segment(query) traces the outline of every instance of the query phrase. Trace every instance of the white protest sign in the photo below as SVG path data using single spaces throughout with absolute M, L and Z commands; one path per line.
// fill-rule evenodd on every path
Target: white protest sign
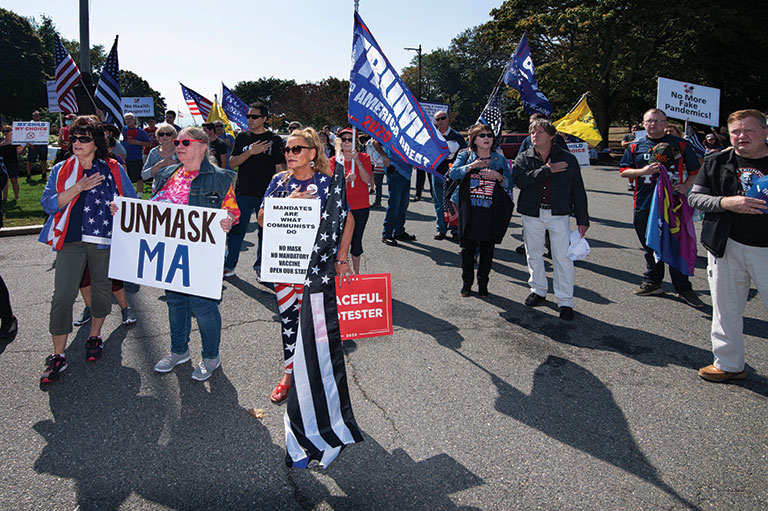
M 154 102 L 152 97 L 122 97 L 123 112 L 124 114 L 129 112 L 133 113 L 136 117 L 154 117 Z
M 716 127 L 719 123 L 720 95 L 720 89 L 658 77 L 657 108 L 661 109 L 668 117 Z
M 119 209 L 113 220 L 112 244 L 110 254 L 109 278 L 215 299 L 221 299 L 224 255 L 226 246 L 226 236 L 219 223 L 228 215 L 225 210 L 164 203 L 119 197 L 114 199 Z
M 63 112 L 58 103 L 58 96 L 56 90 L 56 80 L 50 80 L 46 82 L 48 102 L 48 108 L 50 113 L 56 113 Z
M 304 283 L 320 220 L 321 208 L 319 199 L 276 198 L 266 197 L 264 203 L 261 281 L 300 284 Z
M 48 145 L 49 139 L 49 131 L 50 125 L 48 122 L 14 121 L 12 124 L 13 131 L 12 136 L 12 144 L 21 145 L 27 144 L 36 145 Z
M 434 117 L 437 112 L 442 111 L 449 112 L 449 105 L 447 104 L 432 103 L 426 102 L 420 102 L 422 109 L 427 116 L 434 121 Z
M 567 143 L 570 152 L 575 156 L 580 166 L 583 167 L 590 166 L 590 156 L 588 145 L 585 141 L 580 143 Z

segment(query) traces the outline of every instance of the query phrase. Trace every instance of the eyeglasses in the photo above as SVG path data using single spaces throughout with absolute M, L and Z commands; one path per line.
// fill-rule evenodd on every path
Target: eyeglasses
M 665 119 L 650 119 L 642 121 L 647 124 L 660 124 L 665 123 L 668 121 Z
M 178 140 L 173 140 L 173 142 L 174 146 L 178 146 L 181 144 L 186 147 L 188 147 L 189 146 L 191 142 L 197 142 L 205 144 L 209 143 L 207 142 L 202 140 L 194 139 L 188 139 L 180 140 L 176 139 Z
M 296 146 L 287 147 L 287 146 L 283 148 L 283 153 L 286 154 L 291 153 L 295 155 L 296 155 L 300 154 L 303 149 L 313 149 L 310 147 L 306 146 L 294 145 Z
M 173 135 L 173 133 L 169 132 L 158 132 L 157 135 L 157 137 L 164 137 L 162 136 L 172 137 Z
M 342 142 L 352 142 L 353 140 L 353 138 L 349 137 L 343 137 L 341 138 Z
M 94 141 L 94 138 L 89 136 L 83 136 L 71 135 L 70 137 L 71 141 L 76 142 L 85 143 L 89 143 Z
M 442 117 L 437 117 L 434 119 L 436 123 L 437 122 L 442 121 L 447 119 L 447 116 L 440 116 Z
M 491 133 L 480 133 L 476 136 L 479 138 L 494 138 L 494 135 Z
M 252 114 L 248 114 L 245 116 L 249 119 L 258 119 L 267 116 L 261 115 Z

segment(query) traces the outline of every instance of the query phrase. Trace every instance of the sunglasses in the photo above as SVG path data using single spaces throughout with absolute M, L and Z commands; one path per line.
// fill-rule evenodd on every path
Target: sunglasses
M 83 136 L 71 135 L 70 137 L 71 141 L 76 142 L 85 143 L 89 143 L 94 141 L 94 138 L 89 136 Z
M 287 147 L 287 146 L 283 148 L 283 153 L 286 154 L 291 153 L 295 155 L 296 155 L 300 154 L 303 149 L 311 149 L 311 147 L 306 146 L 294 145 L 296 146 Z
M 249 119 L 258 119 L 267 116 L 261 115 L 249 114 L 245 116 Z
M 352 142 L 353 140 L 353 138 L 349 137 L 343 137 L 341 138 L 342 142 Z
M 448 118 L 445 116 L 441 116 L 443 117 L 438 117 L 434 119 L 435 121 L 436 122 L 445 120 Z
M 202 140 L 194 139 L 188 139 L 180 140 L 176 139 L 178 140 L 173 140 L 173 142 L 174 146 L 178 146 L 181 144 L 185 147 L 189 146 L 191 142 L 197 142 L 205 144 L 209 143 L 207 142 Z
M 476 136 L 479 138 L 494 138 L 494 135 L 491 133 L 480 133 Z
M 10 129 L 5 129 L 1 131 L 4 133 L 9 133 L 13 131 Z
M 173 133 L 169 132 L 159 132 L 158 134 L 157 132 L 157 137 L 164 137 L 162 136 L 172 137 L 173 135 Z

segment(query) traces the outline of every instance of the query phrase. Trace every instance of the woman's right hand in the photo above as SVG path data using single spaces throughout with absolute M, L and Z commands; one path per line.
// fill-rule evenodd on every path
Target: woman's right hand
M 313 192 L 309 191 L 303 191 L 295 190 L 287 197 L 290 198 L 315 198 L 315 196 Z
M 104 174 L 94 174 L 92 175 L 84 177 L 77 182 L 75 186 L 79 186 L 79 192 L 90 190 L 94 188 L 100 184 L 104 179 Z
M 490 158 L 486 159 L 482 159 L 478 158 L 470 164 L 468 166 L 469 168 L 476 169 L 488 168 L 490 163 Z

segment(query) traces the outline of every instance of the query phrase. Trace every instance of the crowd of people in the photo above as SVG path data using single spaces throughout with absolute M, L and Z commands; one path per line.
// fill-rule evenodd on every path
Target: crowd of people
M 292 122 L 285 140 L 266 125 L 270 113 L 264 103 L 249 104 L 247 129 L 232 137 L 221 122 L 181 129 L 169 111 L 163 123 L 140 128 L 134 115 L 127 113 L 122 134 L 92 115 L 68 118 L 66 146 L 50 173 L 41 202 L 49 218 L 39 238 L 56 250 L 56 272 L 50 318 L 53 352 L 47 359 L 41 383 L 56 382 L 67 367 L 64 351 L 71 328 L 91 322 L 85 359 L 97 361 L 102 353 L 101 329 L 114 292 L 127 324 L 136 321 L 121 284 L 107 277 L 113 197 L 141 195 L 144 181 L 152 181 L 151 201 L 221 208 L 229 213 L 221 225 L 228 237 L 222 278 L 235 277 L 241 248 L 254 212 L 257 230 L 255 276 L 260 281 L 263 213 L 265 197 L 318 198 L 324 205 L 331 177 L 337 169 L 346 176 L 347 222 L 338 244 L 336 274 L 360 274 L 364 232 L 373 208 L 383 208 L 385 176 L 387 189 L 381 241 L 391 248 L 417 239 L 405 229 L 414 168 L 398 153 L 350 127 L 332 133 L 328 125 L 317 131 Z M 742 318 L 750 285 L 753 281 L 768 309 L 768 220 L 766 201 L 746 196 L 755 181 L 768 175 L 768 132 L 765 115 L 753 109 L 734 112 L 728 119 L 728 149 L 717 129 L 706 136 L 707 157 L 702 161 L 660 109 L 650 108 L 621 144 L 624 151 L 618 176 L 628 180 L 634 195 L 633 223 L 645 257 L 645 270 L 635 296 L 661 295 L 666 265 L 679 299 L 696 308 L 704 307 L 687 274 L 659 259 L 646 240 L 652 200 L 661 171 L 670 177 L 671 193 L 704 212 L 702 242 L 709 252 L 709 283 L 713 302 L 712 337 L 714 363 L 698 371 L 701 378 L 718 382 L 745 378 Z M 517 212 L 521 215 L 530 292 L 524 303 L 533 308 L 545 302 L 549 289 L 544 264 L 547 251 L 553 260 L 553 289 L 562 320 L 574 320 L 574 264 L 567 251 L 572 241 L 571 216 L 575 219 L 577 237 L 583 238 L 589 227 L 588 199 L 580 167 L 551 122 L 540 114 L 530 118 L 529 136 L 513 162 L 500 153 L 493 128 L 482 123 L 469 128 L 468 140 L 451 127 L 447 112 L 434 114 L 433 123 L 447 143 L 449 153 L 430 180 L 435 214 L 435 241 L 458 241 L 462 297 L 470 297 L 476 279 L 478 297 L 487 297 L 495 245 L 503 241 L 514 210 L 513 189 L 517 187 Z M 201 360 L 192 376 L 205 381 L 220 365 L 221 318 L 216 300 L 166 290 L 171 330 L 170 353 L 155 365 L 155 372 L 168 372 L 191 359 L 189 345 L 192 315 L 197 319 L 202 341 Z M 275 282 L 274 287 L 280 317 L 284 358 L 283 376 L 269 396 L 273 403 L 283 402 L 289 391 L 303 285 Z M 0 338 L 15 335 L 18 324 L 0 290 Z M 80 288 L 87 306 L 81 318 L 73 322 L 73 306 Z M 10 161 L 21 151 L 12 145 L 1 154 Z M 667 160 L 661 158 L 660 147 L 671 152 Z M 93 230 L 93 219 L 105 228 Z

